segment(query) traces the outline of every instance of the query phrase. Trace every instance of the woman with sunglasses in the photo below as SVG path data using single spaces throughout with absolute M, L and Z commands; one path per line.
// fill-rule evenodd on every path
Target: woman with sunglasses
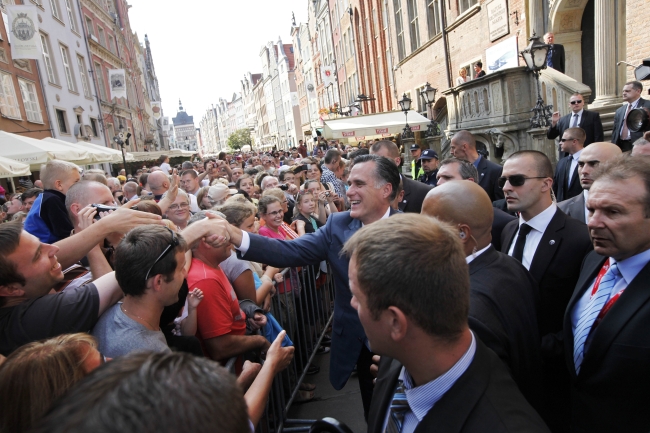
M 5 432 L 20 433 L 28 431 L 40 420 L 56 399 L 63 395 L 79 381 L 110 358 L 105 358 L 97 349 L 97 343 L 93 337 L 85 333 L 61 335 L 47 340 L 34 342 L 22 346 L 12 353 L 0 367 L 0 431 Z

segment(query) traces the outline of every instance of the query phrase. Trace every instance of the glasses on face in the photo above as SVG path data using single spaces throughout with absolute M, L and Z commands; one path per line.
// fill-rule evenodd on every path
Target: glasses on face
M 284 213 L 282 209 L 279 210 L 271 212 L 267 212 L 266 215 L 269 215 L 273 217 L 280 216 Z
M 574 138 L 564 138 L 560 139 L 560 142 L 563 142 L 577 140 Z
M 163 259 L 167 255 L 169 251 L 173 249 L 179 245 L 179 242 L 173 231 L 167 227 L 164 227 L 169 231 L 171 235 L 171 240 L 169 245 L 165 249 L 158 257 L 152 265 L 148 270 L 145 277 L 145 282 L 147 281 L 152 270 L 155 265 Z
M 514 175 L 507 177 L 503 176 L 498 179 L 498 184 L 500 188 L 504 187 L 507 180 L 513 187 L 518 187 L 523 185 L 529 179 L 544 179 L 547 177 L 527 177 L 523 175 Z
M 168 207 L 168 210 L 174 211 L 180 209 L 188 209 L 189 207 L 189 203 L 182 203 L 180 204 L 173 204 Z
M 571 106 L 572 105 L 579 104 L 583 102 L 582 100 L 576 100 L 574 101 L 570 101 Z

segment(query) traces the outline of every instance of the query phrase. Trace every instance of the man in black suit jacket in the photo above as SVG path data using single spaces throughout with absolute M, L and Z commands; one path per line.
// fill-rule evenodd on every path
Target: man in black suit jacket
M 485 191 L 473 182 L 451 181 L 432 190 L 424 201 L 422 213 L 458 227 L 459 233 L 469 267 L 470 277 L 470 296 L 469 325 L 471 330 L 506 363 L 522 393 L 534 407 L 540 402 L 541 376 L 541 360 L 537 319 L 538 294 L 537 285 L 530 274 L 517 260 L 497 251 L 490 244 L 492 221 L 490 214 L 492 206 Z
M 594 180 L 593 175 L 598 166 L 621 155 L 621 151 L 619 147 L 612 143 L 606 142 L 594 143 L 582 151 L 579 157 L 578 164 L 578 173 L 580 180 L 580 184 L 583 190 L 580 194 L 567 200 L 558 203 L 558 208 L 569 216 L 582 222 L 587 224 L 586 207 L 586 199 L 590 188 Z
M 503 175 L 507 179 L 503 188 L 509 210 L 520 212 L 519 220 L 509 223 L 504 229 L 502 235 L 502 252 L 519 259 L 539 284 L 540 306 L 538 312 L 538 324 L 540 336 L 558 332 L 562 329 L 563 315 L 578 278 L 582 261 L 591 248 L 591 242 L 584 224 L 568 217 L 555 205 L 551 198 L 552 178 L 552 166 L 547 156 L 539 151 L 519 151 L 505 161 Z M 543 367 L 544 384 L 544 408 L 541 413 L 545 420 L 553 430 L 563 431 L 568 423 L 568 373 L 560 357 L 545 359 Z
M 583 143 L 585 147 L 594 142 L 602 142 L 604 139 L 604 135 L 602 123 L 599 113 L 591 111 L 584 110 L 585 101 L 583 96 L 578 93 L 574 93 L 570 98 L 570 114 L 560 117 L 559 111 L 552 114 L 552 123 L 547 133 L 547 139 L 553 139 L 563 136 L 564 132 L 571 127 L 580 127 L 585 131 L 586 137 Z
M 564 131 L 561 141 L 561 150 L 568 155 L 564 157 L 557 164 L 553 181 L 553 190 L 558 202 L 577 196 L 582 192 L 578 171 L 578 160 L 584 148 L 583 143 L 584 143 L 585 133 L 581 128 L 570 128 Z
M 452 137 L 450 149 L 452 156 L 461 159 L 467 160 L 477 168 L 479 178 L 478 183 L 488 194 L 492 202 L 493 201 L 504 198 L 503 190 L 498 186 L 498 179 L 501 175 L 502 171 L 502 167 L 494 163 L 479 155 L 476 149 L 476 140 L 470 132 L 465 130 L 461 130 Z
M 427 194 L 433 187 L 409 178 L 401 176 L 404 193 L 402 200 L 398 204 L 399 210 L 406 213 L 419 213 L 422 207 L 422 203 Z M 396 165 L 399 166 L 401 159 L 397 145 L 391 141 L 385 140 L 381 140 L 373 144 L 370 149 L 370 154 L 388 158 L 395 162 Z
M 554 34 L 550 32 L 544 35 L 544 39 L 545 43 L 551 45 L 547 55 L 547 66 L 557 70 L 560 72 L 565 73 L 565 53 L 563 45 L 557 44 L 554 43 Z
M 609 163 L 594 182 L 589 192 L 588 203 L 593 212 L 588 224 L 593 240 L 594 251 L 585 259 L 576 287 L 565 314 L 563 336 L 565 359 L 571 375 L 571 427 L 573 432 L 650 432 L 650 368 L 650 273 L 650 219 L 648 215 L 648 183 L 650 179 L 650 157 L 615 159 Z M 616 214 L 611 213 L 612 206 L 620 211 Z M 597 284 L 596 276 L 604 274 Z
M 465 253 L 459 239 L 459 232 L 427 216 L 410 214 L 399 214 L 358 230 L 346 243 L 343 250 L 350 258 L 349 275 L 352 303 L 365 330 L 372 350 L 382 356 L 369 417 L 368 432 L 383 432 L 385 423 L 390 431 L 410 431 L 483 432 L 548 431 L 539 417 L 522 396 L 501 360 L 478 339 L 468 327 L 469 283 Z M 391 413 L 390 404 L 394 396 L 405 392 L 409 406 L 399 413 Z M 408 391 L 416 387 L 423 390 L 415 405 Z
M 642 83 L 638 81 L 630 81 L 624 85 L 622 93 L 623 99 L 626 103 L 618 109 L 615 114 L 611 142 L 617 144 L 623 152 L 631 151 L 633 143 L 639 138 L 643 137 L 643 131 L 633 132 L 627 128 L 626 121 L 628 113 L 633 109 L 645 107 L 650 110 L 650 101 L 644 99 L 640 97 L 643 87 Z

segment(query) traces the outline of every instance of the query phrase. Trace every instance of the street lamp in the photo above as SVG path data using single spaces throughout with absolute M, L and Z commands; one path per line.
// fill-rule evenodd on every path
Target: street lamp
M 408 112 L 411 108 L 412 100 L 404 92 L 402 100 L 398 101 L 402 111 L 404 112 L 406 120 L 406 124 L 402 134 L 402 138 L 413 138 L 414 136 L 413 132 L 408 124 Z
M 117 135 L 113 137 L 113 141 L 118 145 L 121 147 L 123 161 L 125 172 L 127 171 L 126 159 L 125 154 L 125 150 L 124 146 L 129 144 L 128 142 L 131 136 L 131 133 L 127 133 L 125 138 L 125 135 L 124 137 L 123 127 L 119 127 L 120 131 Z
M 538 95 L 536 105 L 531 110 L 534 114 L 530 120 L 531 124 L 531 128 L 537 128 L 546 127 L 551 125 L 552 109 L 552 105 L 545 105 L 541 95 L 541 90 L 539 80 L 539 75 L 541 70 L 546 68 L 547 55 L 551 45 L 542 43 L 537 36 L 533 33 L 532 37 L 529 39 L 530 43 L 525 49 L 520 52 L 527 66 L 528 70 L 532 72 L 536 79 L 537 91 Z
M 426 105 L 428 106 L 431 112 L 431 121 L 427 128 L 426 136 L 431 137 L 439 135 L 439 131 L 438 124 L 434 119 L 432 107 L 435 102 L 435 96 L 438 89 L 434 88 L 427 82 L 424 88 L 420 93 L 424 100 Z

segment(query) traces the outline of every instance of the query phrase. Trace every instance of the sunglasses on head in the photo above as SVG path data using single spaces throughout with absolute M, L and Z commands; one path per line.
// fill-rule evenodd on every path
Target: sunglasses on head
M 584 102 L 581 100 L 574 100 L 576 101 L 571 101 L 570 104 L 573 105 L 578 104 Z
M 170 232 L 171 236 L 171 240 L 169 245 L 165 249 L 158 257 L 152 265 L 148 270 L 145 277 L 145 283 L 149 278 L 149 276 L 152 270 L 158 262 L 160 262 L 167 254 L 171 250 L 178 246 L 179 242 L 173 231 L 167 227 L 165 228 Z
M 503 176 L 498 179 L 498 184 L 501 189 L 505 186 L 506 181 L 509 181 L 513 187 L 518 187 L 523 185 L 529 179 L 544 179 L 547 177 L 527 177 L 523 175 L 514 175 L 507 177 Z

